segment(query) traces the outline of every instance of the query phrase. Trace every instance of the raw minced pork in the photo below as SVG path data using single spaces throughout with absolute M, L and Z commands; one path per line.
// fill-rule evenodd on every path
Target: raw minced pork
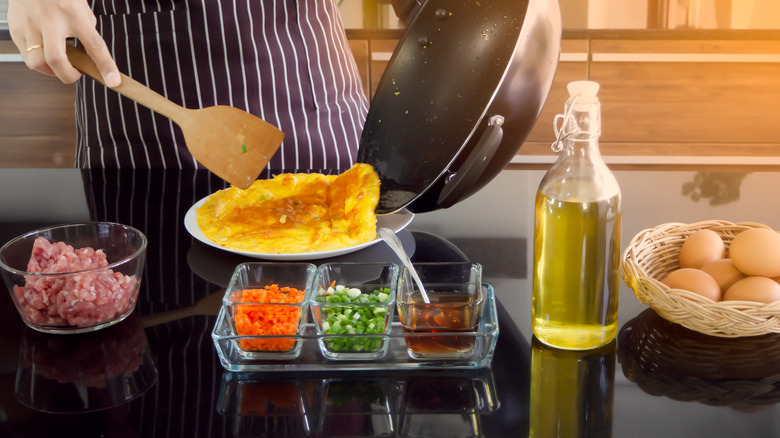
M 137 280 L 135 276 L 128 276 L 110 269 L 99 269 L 91 271 L 54 277 L 25 276 L 25 287 L 14 286 L 14 292 L 23 314 L 33 323 L 51 325 L 69 325 L 82 327 L 94 325 L 111 320 L 129 311 L 134 305 Z M 51 242 L 40 236 L 34 243 L 27 271 L 31 273 L 55 273 L 83 271 L 109 265 L 103 250 L 89 247 L 77 249 L 63 242 Z

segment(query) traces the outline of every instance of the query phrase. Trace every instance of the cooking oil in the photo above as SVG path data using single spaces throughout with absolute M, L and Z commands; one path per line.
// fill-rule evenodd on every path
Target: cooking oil
M 558 116 L 563 122 L 552 148 L 562 153 L 544 177 L 537 192 L 535 211 L 532 324 L 533 332 L 541 342 L 554 347 L 573 350 L 593 349 L 611 341 L 617 335 L 618 272 L 621 238 L 621 194 L 616 180 L 602 159 L 597 146 L 600 133 L 600 108 L 596 93 L 599 85 L 588 80 L 569 83 L 570 98 L 567 102 L 564 115 Z
M 619 196 L 593 201 L 578 198 L 560 199 L 540 191 L 537 195 L 535 209 L 537 226 L 534 238 L 534 274 L 533 321 L 533 333 L 544 343 L 566 349 L 585 349 L 598 347 L 612 340 L 617 332 L 617 299 L 621 220 Z M 588 187 L 584 182 L 574 179 L 558 184 Z M 559 191 L 564 187 L 552 186 Z

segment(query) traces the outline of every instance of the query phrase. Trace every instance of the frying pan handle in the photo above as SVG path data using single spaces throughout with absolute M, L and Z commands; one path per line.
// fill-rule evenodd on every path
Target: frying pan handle
M 455 204 L 473 186 L 484 170 L 486 165 L 490 162 L 498 147 L 503 137 L 503 129 L 504 117 L 500 115 L 494 115 L 489 118 L 487 127 L 467 158 L 453 176 L 448 179 L 439 195 L 437 203 L 441 208 L 447 208 Z

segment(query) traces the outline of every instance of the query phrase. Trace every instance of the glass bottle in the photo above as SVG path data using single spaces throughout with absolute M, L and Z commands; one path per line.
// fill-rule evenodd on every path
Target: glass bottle
M 569 98 L 566 103 L 564 114 L 556 116 L 556 140 L 552 149 L 561 154 L 543 178 L 536 195 L 535 211 L 532 323 L 533 332 L 540 341 L 556 348 L 579 350 L 596 348 L 611 341 L 617 335 L 618 275 L 621 238 L 621 194 L 616 179 L 604 162 L 599 152 L 600 120 L 600 105 L 597 95 L 599 84 L 591 81 L 576 81 L 568 84 Z

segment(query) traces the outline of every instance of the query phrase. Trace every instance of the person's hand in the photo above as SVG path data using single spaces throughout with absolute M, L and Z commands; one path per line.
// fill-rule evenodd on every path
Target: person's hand
M 104 41 L 96 29 L 97 20 L 86 0 L 9 0 L 7 18 L 11 37 L 24 59 L 25 64 L 31 69 L 49 75 L 56 76 L 64 83 L 69 84 L 74 82 L 82 75 L 70 63 L 67 58 L 65 48 L 67 38 L 76 37 L 96 64 L 107 87 L 117 87 L 120 82 L 119 71 Z

